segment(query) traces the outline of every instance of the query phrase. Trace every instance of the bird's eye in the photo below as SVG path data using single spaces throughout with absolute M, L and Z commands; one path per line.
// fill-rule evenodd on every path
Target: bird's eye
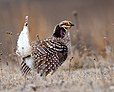
M 66 25 L 66 23 L 63 24 Z
M 64 25 L 68 26 L 68 23 L 64 23 Z

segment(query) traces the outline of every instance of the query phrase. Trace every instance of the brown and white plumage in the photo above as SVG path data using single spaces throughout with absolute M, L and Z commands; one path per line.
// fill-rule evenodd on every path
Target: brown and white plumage
M 48 39 L 43 40 L 38 44 L 40 45 L 33 46 L 33 49 L 32 56 L 35 62 L 34 64 L 34 68 L 38 70 L 36 71 L 42 75 L 44 75 L 47 76 L 51 71 L 52 73 L 60 66 L 61 66 L 62 63 L 66 60 L 68 53 L 68 49 L 66 45 L 62 42 L 59 42 L 52 38 L 48 38 Z
M 29 73 L 31 69 L 33 69 L 37 71 L 37 73 L 38 73 L 42 76 L 46 76 L 50 73 L 54 73 L 58 68 L 58 67 L 62 65 L 66 59 L 68 55 L 68 46 L 70 41 L 69 32 L 67 30 L 71 28 L 72 25 L 73 27 L 73 24 L 69 21 L 62 21 L 62 22 L 58 24 L 55 28 L 53 33 L 51 37 L 49 37 L 49 38 L 34 42 L 31 44 L 32 50 L 31 49 L 31 54 L 25 57 L 23 57 L 23 60 L 21 64 L 22 67 L 21 68 L 23 74 L 25 75 Z

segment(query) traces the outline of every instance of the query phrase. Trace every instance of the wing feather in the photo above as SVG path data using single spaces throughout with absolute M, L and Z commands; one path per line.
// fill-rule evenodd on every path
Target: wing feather
M 40 43 L 34 46 L 33 45 L 33 50 L 32 55 L 34 59 L 35 63 L 34 61 L 34 66 L 38 73 L 40 73 L 41 76 L 45 75 L 46 77 L 49 73 L 53 73 L 52 74 L 57 70 L 59 66 L 61 66 L 66 59 L 67 57 L 67 51 L 68 53 L 67 49 L 68 50 L 66 45 L 60 42 L 54 41 L 51 39 L 47 39 L 40 42 Z

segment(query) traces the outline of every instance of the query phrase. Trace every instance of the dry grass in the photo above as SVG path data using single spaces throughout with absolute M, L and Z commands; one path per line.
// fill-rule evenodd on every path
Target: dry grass
M 26 78 L 23 76 L 22 76 L 19 65 L 20 60 L 15 56 L 15 54 L 14 50 L 11 51 L 13 52 L 9 55 L 7 60 L 4 59 L 4 57 L 1 51 L 0 58 L 0 69 L 1 67 L 0 76 L 0 91 L 2 92 L 6 91 L 11 92 L 33 92 L 37 91 L 42 92 L 59 92 L 57 91 L 62 92 L 109 92 L 114 91 L 114 67 L 110 61 L 109 63 L 109 59 L 112 57 L 107 55 L 108 56 L 107 58 L 103 58 L 103 57 L 95 53 L 90 49 L 85 46 L 86 48 L 86 50 L 80 49 L 78 52 L 77 50 L 73 52 L 73 58 L 71 61 L 67 60 L 56 72 L 52 75 L 47 76 L 46 79 L 39 77 L 39 75 L 35 73 L 37 72 L 32 71 L 30 75 L 26 76 Z M 80 54 L 80 52 L 84 52 Z
M 113 87 L 114 81 L 114 67 L 112 66 L 108 63 L 104 63 L 104 62 L 101 58 L 100 60 L 102 61 L 99 61 L 100 67 L 94 68 L 88 68 L 84 69 L 84 68 L 71 69 L 70 71 L 62 68 L 59 69 L 52 75 L 47 76 L 46 80 L 42 79 L 44 78 L 39 77 L 39 75 L 34 72 L 32 72 L 30 73 L 32 74 L 27 76 L 27 80 L 22 76 L 18 65 L 10 64 L 8 66 L 4 64 L 2 64 L 2 70 L 0 73 L 0 92 L 8 91 L 9 92 L 33 92 L 37 91 L 42 92 L 48 91 L 47 92 L 67 92 L 113 92 L 114 90 L 114 85 Z M 62 67 L 67 67 L 63 65 Z
M 33 71 L 32 70 L 31 75 L 26 76 L 26 78 L 23 76 L 22 76 L 19 65 L 20 60 L 15 56 L 15 51 L 12 43 L 11 54 L 8 54 L 7 59 L 5 59 L 6 57 L 2 52 L 2 50 L 1 49 L 0 60 L 0 83 L 0 91 L 2 92 L 6 91 L 11 92 L 33 92 L 38 91 L 43 92 L 47 91 L 48 92 L 52 91 L 53 92 L 77 92 L 75 91 L 82 92 L 109 92 L 114 91 L 114 85 L 113 87 L 114 81 L 114 75 L 113 77 L 114 71 L 114 66 L 110 65 L 112 64 L 108 62 L 108 59 L 112 57 L 108 56 L 107 58 L 103 58 L 103 57 L 97 54 L 85 45 L 83 49 L 83 44 L 80 43 L 81 46 L 79 47 L 80 49 L 82 45 L 82 49 L 77 50 L 73 52 L 73 58 L 70 63 L 68 59 L 61 67 L 52 75 L 47 76 L 46 81 Z M 8 33 L 7 37 L 8 37 L 11 39 L 8 41 L 12 42 L 12 34 L 10 33 Z M 3 48 L 2 44 L 1 43 L 1 48 Z M 75 49 L 77 49 L 76 46 Z M 81 52 L 81 56 L 80 54 Z
M 50 3 L 47 1 L 33 1 L 27 0 L 23 1 L 23 0 L 16 1 L 0 0 L 0 20 L 1 18 L 0 25 L 0 92 L 33 92 L 37 91 L 42 92 L 114 92 L 114 64 L 113 59 L 114 61 L 113 48 L 113 31 L 114 29 L 112 25 L 113 21 L 113 3 L 109 0 L 110 1 L 104 0 L 102 3 L 102 0 L 88 0 L 89 2 L 82 0 L 76 0 L 74 3 L 69 0 L 64 0 L 56 2 L 57 1 L 51 1 Z M 39 75 L 32 71 L 30 75 L 26 76 L 26 78 L 21 74 L 20 67 L 20 61 L 15 54 L 16 43 L 18 35 L 22 28 L 24 20 L 24 16 L 28 15 L 30 19 L 29 20 L 30 33 L 32 41 L 37 39 L 36 34 L 42 39 L 50 35 L 55 25 L 62 20 L 67 19 L 72 21 L 76 23 L 76 28 L 72 29 L 71 33 L 73 48 L 72 47 L 73 53 L 73 58 L 70 62 L 70 58 L 52 75 L 47 76 L 46 80 L 38 76 Z M 72 16 L 71 12 L 75 9 L 79 12 L 73 12 L 73 16 Z M 74 16 L 75 21 L 71 19 Z

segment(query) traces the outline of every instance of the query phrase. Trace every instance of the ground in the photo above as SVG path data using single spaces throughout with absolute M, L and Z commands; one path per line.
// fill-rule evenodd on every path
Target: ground
M 103 64 L 102 67 L 98 67 L 94 68 L 95 67 L 87 68 L 79 68 L 73 69 L 75 68 L 67 69 L 63 69 L 64 65 L 60 68 L 52 75 L 50 75 L 45 78 L 40 77 L 37 73 L 33 72 L 30 75 L 26 76 L 26 80 L 24 76 L 22 76 L 19 66 L 19 64 L 13 64 L 14 62 L 13 63 L 9 63 L 8 65 L 4 63 L 2 63 L 0 74 L 0 92 L 35 92 L 114 92 L 114 70 L 112 65 L 106 63 L 106 65 Z

